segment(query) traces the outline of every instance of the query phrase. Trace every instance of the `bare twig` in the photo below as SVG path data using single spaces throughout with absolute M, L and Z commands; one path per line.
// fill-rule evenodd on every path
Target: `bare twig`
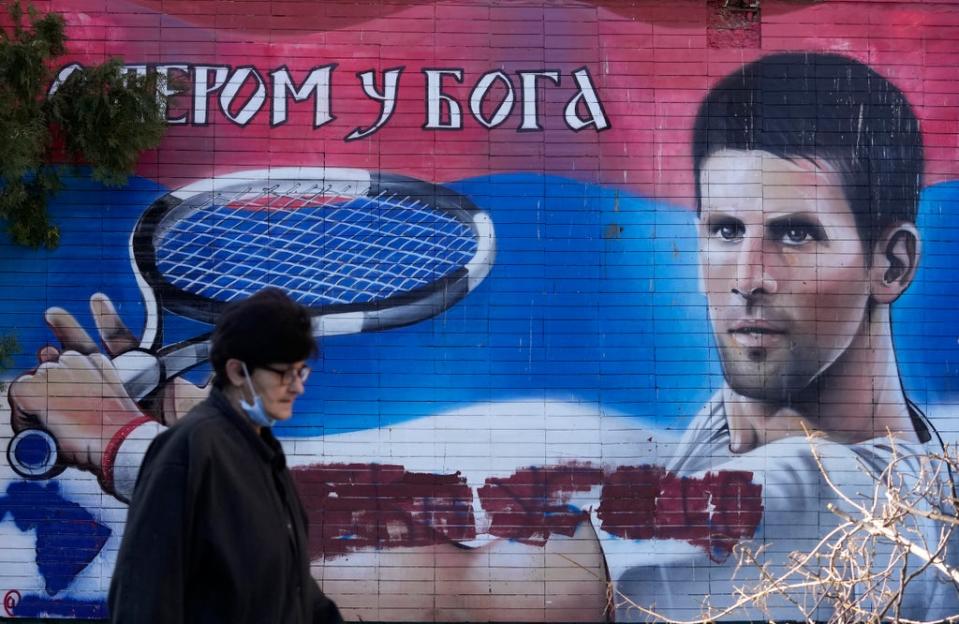
M 820 619 L 821 608 L 829 609 L 829 622 L 877 622 L 892 621 L 920 624 L 921 620 L 909 620 L 905 600 L 909 586 L 926 573 L 948 580 L 959 590 L 959 570 L 949 562 L 949 549 L 959 522 L 956 511 L 957 489 L 951 475 L 959 469 L 959 451 L 946 448 L 942 454 L 902 454 L 895 438 L 890 435 L 890 458 L 881 473 L 860 462 L 860 467 L 873 483 L 869 492 L 852 494 L 834 481 L 820 452 L 817 435 L 807 432 L 813 458 L 825 488 L 835 499 L 825 505 L 839 523 L 807 551 L 790 553 L 784 570 L 775 570 L 768 545 L 738 544 L 735 548 L 737 564 L 733 579 L 743 569 L 758 572 L 758 581 L 733 587 L 731 604 L 723 608 L 703 607 L 701 619 L 678 620 L 616 592 L 617 607 L 633 610 L 651 619 L 682 624 L 699 624 L 729 617 L 747 607 L 772 615 L 769 599 L 775 597 L 796 611 L 790 619 L 800 618 L 809 623 Z M 938 621 L 959 623 L 959 613 Z

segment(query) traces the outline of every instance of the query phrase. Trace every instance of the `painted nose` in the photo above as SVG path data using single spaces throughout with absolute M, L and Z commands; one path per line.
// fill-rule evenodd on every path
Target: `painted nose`
M 735 281 L 732 292 L 746 298 L 752 298 L 762 294 L 775 294 L 778 289 L 778 283 L 770 273 L 767 255 L 764 248 L 764 238 L 760 236 L 750 236 L 743 239 L 741 250 L 737 259 L 738 263 Z

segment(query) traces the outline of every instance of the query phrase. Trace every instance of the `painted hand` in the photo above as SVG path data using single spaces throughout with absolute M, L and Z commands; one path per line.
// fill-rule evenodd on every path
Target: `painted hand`
M 12 425 L 15 431 L 39 426 L 56 438 L 59 446 L 59 463 L 84 469 L 99 475 L 104 448 L 119 430 L 145 413 L 168 424 L 176 420 L 206 395 L 207 390 L 178 379 L 165 385 L 149 406 L 139 406 L 126 392 L 112 358 L 138 347 L 139 343 L 119 317 L 111 301 L 99 292 L 91 297 L 90 305 L 103 346 L 104 354 L 72 314 L 61 308 L 53 307 L 47 310 L 45 319 L 61 345 L 59 349 L 52 346 L 45 347 L 38 353 L 39 365 L 35 370 L 21 376 L 11 384 L 8 397 L 12 410 Z

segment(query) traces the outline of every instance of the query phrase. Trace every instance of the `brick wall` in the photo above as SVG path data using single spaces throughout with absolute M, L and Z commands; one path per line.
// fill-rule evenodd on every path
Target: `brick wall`
M 168 134 L 124 188 L 103 188 L 80 167 L 49 206 L 63 236 L 56 251 L 0 245 L 0 324 L 20 341 L 7 375 L 0 579 L 6 617 L 101 618 L 137 470 L 149 441 L 207 394 L 211 370 L 201 353 L 182 376 L 163 380 L 156 363 L 164 348 L 205 335 L 224 301 L 272 283 L 316 309 L 322 350 L 292 419 L 276 426 L 309 518 L 312 573 L 349 619 L 373 621 L 595 621 L 643 618 L 630 604 L 654 605 L 664 617 L 696 617 L 706 596 L 716 606 L 732 600 L 735 544 L 763 544 L 774 566 L 822 537 L 837 522 L 824 507 L 837 496 L 823 482 L 802 425 L 823 431 L 825 466 L 844 492 L 857 493 L 888 464 L 887 429 L 920 456 L 956 436 L 957 352 L 954 261 L 959 194 L 958 4 L 952 1 L 696 2 L 277 2 L 52 0 L 35 6 L 65 15 L 70 42 L 57 77 L 119 54 L 133 72 L 157 71 L 172 79 Z M 921 579 L 906 602 L 914 617 L 936 617 L 959 609 L 942 585 Z M 701 110 L 703 100 L 732 79 L 733 104 Z M 742 66 L 782 52 L 751 85 Z M 774 617 L 799 617 L 786 603 L 771 605 Z M 153 383 L 133 383 L 135 370 L 157 375 Z M 694 176 L 695 145 L 702 147 L 698 188 Z M 741 609 L 728 617 L 749 620 L 759 612 Z M 921 134 L 921 161 L 908 142 Z

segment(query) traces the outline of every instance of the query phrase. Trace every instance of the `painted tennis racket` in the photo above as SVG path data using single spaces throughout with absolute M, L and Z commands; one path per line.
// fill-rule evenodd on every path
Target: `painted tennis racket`
M 130 396 L 141 401 L 164 382 L 207 360 L 209 333 L 163 347 L 161 309 L 212 325 L 225 306 L 271 285 L 282 289 L 313 313 L 313 331 L 317 337 L 376 331 L 408 325 L 438 315 L 461 300 L 484 280 L 490 271 L 495 257 L 495 235 L 491 219 L 464 196 L 444 187 L 402 176 L 356 169 L 326 168 L 283 168 L 239 172 L 191 184 L 158 199 L 142 214 L 131 236 L 131 260 L 148 312 L 140 349 L 117 356 L 113 362 Z M 24 429 L 11 442 L 7 452 L 11 467 L 26 478 L 48 478 L 57 463 L 49 432 Z

